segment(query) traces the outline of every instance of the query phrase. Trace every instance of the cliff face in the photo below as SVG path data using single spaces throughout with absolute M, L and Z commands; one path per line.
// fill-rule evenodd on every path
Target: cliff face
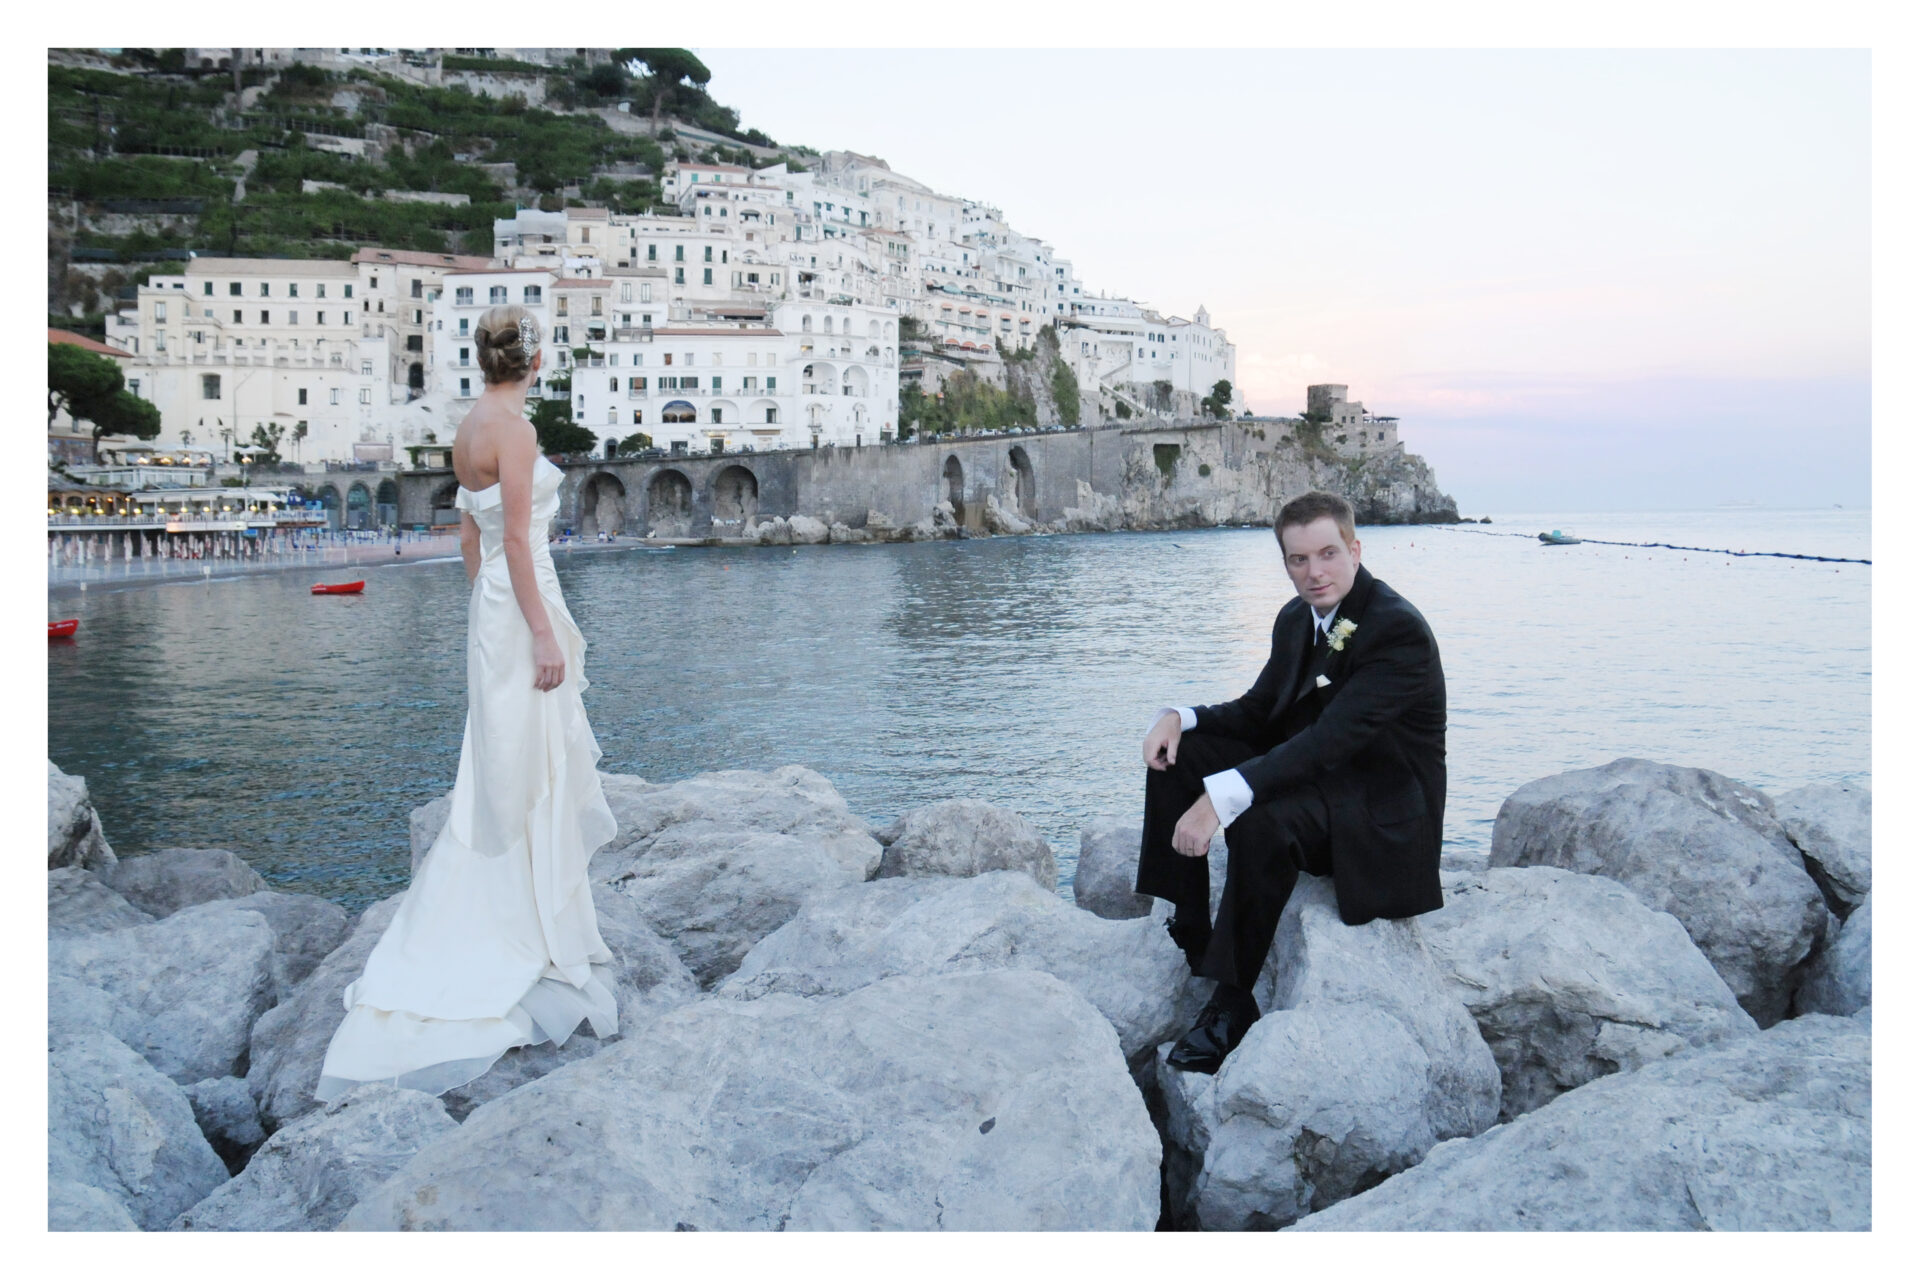
M 1452 523 L 1459 519 L 1455 501 L 1441 490 L 1428 463 L 1397 445 L 1374 453 L 1348 453 L 1297 438 L 1284 420 L 1235 420 L 1210 430 L 1141 428 L 1130 432 L 1123 448 L 1117 487 L 1078 482 L 1078 501 L 1064 513 L 1064 523 L 1073 531 L 1154 530 L 1271 522 L 1281 503 L 1308 489 L 1322 489 L 1348 498 L 1362 524 Z

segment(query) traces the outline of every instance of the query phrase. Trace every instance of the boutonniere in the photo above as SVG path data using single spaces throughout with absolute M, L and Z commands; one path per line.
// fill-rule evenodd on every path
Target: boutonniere
M 1357 623 L 1350 619 L 1341 618 L 1329 630 L 1329 648 L 1333 651 L 1337 652 L 1342 650 L 1346 642 L 1357 630 Z

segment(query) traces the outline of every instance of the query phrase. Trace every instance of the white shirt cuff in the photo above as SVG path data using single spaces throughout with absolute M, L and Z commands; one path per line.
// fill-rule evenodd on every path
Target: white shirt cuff
M 1222 827 L 1228 826 L 1254 803 L 1254 796 L 1249 784 L 1237 769 L 1229 769 L 1203 778 L 1204 785 Z
M 1162 707 L 1155 715 L 1153 723 L 1157 723 L 1159 719 L 1170 712 L 1177 714 L 1180 718 L 1182 732 L 1192 731 L 1196 726 L 1197 718 L 1193 708 L 1189 707 Z

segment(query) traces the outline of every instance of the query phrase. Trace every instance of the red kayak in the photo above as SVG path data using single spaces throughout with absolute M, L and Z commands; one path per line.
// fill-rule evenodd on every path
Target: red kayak
M 311 594 L 319 595 L 326 594 L 360 594 L 365 586 L 364 579 L 352 582 L 336 584 L 314 584 L 311 589 Z
M 78 618 L 59 621 L 49 621 L 48 626 L 48 639 L 52 639 L 73 637 L 79 622 Z

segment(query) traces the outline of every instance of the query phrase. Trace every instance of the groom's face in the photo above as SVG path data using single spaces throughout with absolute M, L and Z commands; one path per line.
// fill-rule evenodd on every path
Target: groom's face
M 1359 539 L 1344 539 L 1333 517 L 1322 517 L 1304 525 L 1289 525 L 1282 529 L 1280 539 L 1286 569 L 1300 597 L 1318 612 L 1325 613 L 1339 603 L 1351 589 L 1362 556 Z

